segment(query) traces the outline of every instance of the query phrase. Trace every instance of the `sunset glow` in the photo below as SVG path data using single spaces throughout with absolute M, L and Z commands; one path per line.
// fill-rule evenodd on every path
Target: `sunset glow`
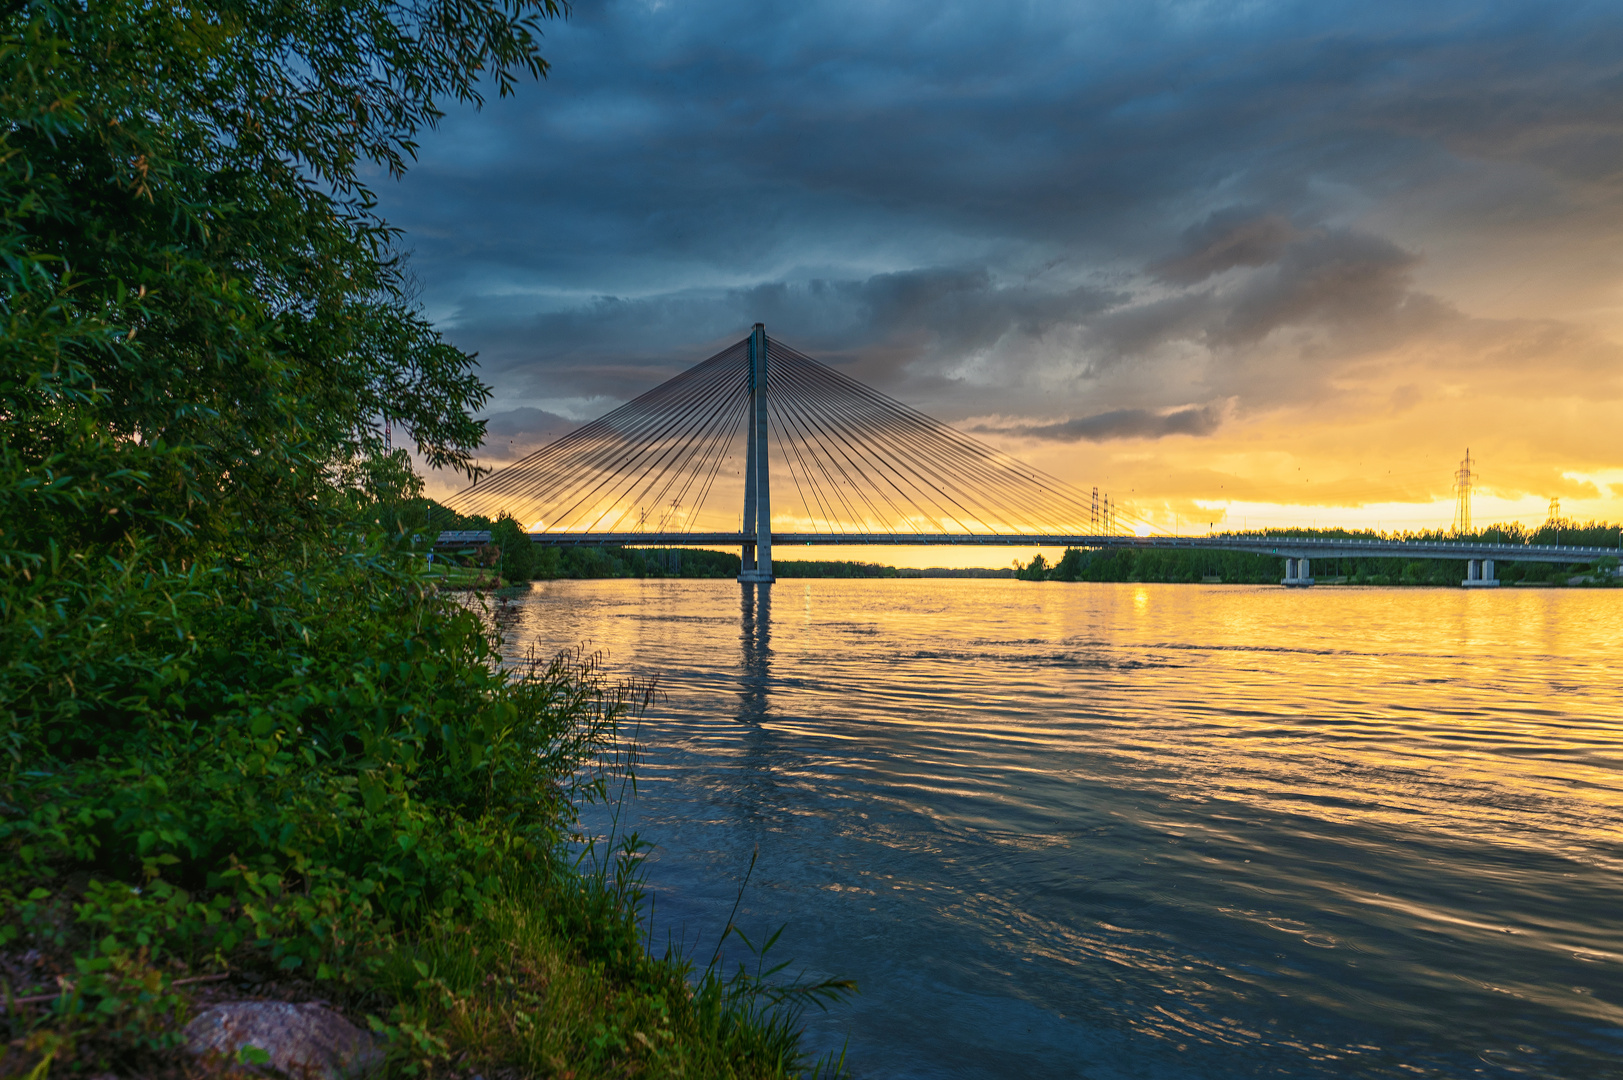
M 1615 432 L 1623 390 L 1623 265 L 1617 257 L 1623 173 L 1605 163 L 1619 113 L 1591 99 L 1615 64 L 1605 32 L 1532 5 L 1450 15 L 1405 5 L 1251 6 L 1038 5 L 1029 10 L 947 5 L 923 21 L 912 7 L 817 3 L 800 12 L 794 33 L 720 0 L 698 5 L 610 5 L 549 31 L 554 71 L 543 92 L 449 116 L 407 180 L 385 191 L 385 212 L 411 236 L 426 308 L 495 387 L 482 463 L 497 468 L 642 392 L 764 322 L 776 338 L 1085 490 L 1097 486 L 1160 530 L 1250 529 L 1313 524 L 1390 531 L 1448 528 L 1454 515 L 1453 474 L 1468 447 L 1477 463 L 1476 522 L 1541 524 L 1554 498 L 1570 520 L 1623 520 L 1623 453 Z M 752 64 L 711 66 L 709 42 L 722 41 Z M 448 495 L 461 481 L 436 475 L 429 493 Z

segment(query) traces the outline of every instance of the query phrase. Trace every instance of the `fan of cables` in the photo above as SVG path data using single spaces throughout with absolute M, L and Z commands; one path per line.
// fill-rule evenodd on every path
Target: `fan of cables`
M 773 531 L 853 537 L 910 534 L 1004 535 L 1082 535 L 1111 531 L 1096 498 L 862 384 L 778 341 L 767 339 L 768 448 Z M 505 511 L 536 532 L 677 534 L 741 529 L 750 394 L 747 338 L 454 496 L 450 504 L 461 513 L 494 517 Z
M 504 511 L 534 531 L 601 532 L 632 531 L 691 532 L 718 476 L 737 454 L 734 444 L 741 438 L 749 397 L 748 343 L 746 338 L 609 413 L 577 429 L 454 496 L 449 503 L 461 513 L 495 517 Z M 731 516 L 734 530 L 741 510 Z

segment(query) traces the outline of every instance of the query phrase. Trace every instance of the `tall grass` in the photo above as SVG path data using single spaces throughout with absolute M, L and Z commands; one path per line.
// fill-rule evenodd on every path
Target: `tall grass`
M 446 925 L 392 957 L 385 986 L 397 1000 L 393 1025 L 378 1025 L 392 1037 L 405 1066 L 432 1069 L 437 1062 L 483 1073 L 504 1067 L 536 1075 L 746 1077 L 844 1076 L 844 1053 L 811 1060 L 800 1043 L 806 1008 L 826 1008 L 857 988 L 850 980 L 786 978 L 792 961 L 771 959 L 785 932 L 784 926 L 757 945 L 733 921 L 756 864 L 753 856 L 711 958 L 703 968 L 674 944 L 657 956 L 649 949 L 653 923 L 644 869 L 648 843 L 636 832 L 621 832 L 622 813 L 635 793 L 636 730 L 622 733 L 575 783 L 576 804 L 606 802 L 610 808 L 605 836 L 581 836 L 568 874 L 545 879 L 523 874 L 509 882 L 506 894 L 473 926 Z M 726 972 L 725 945 L 736 940 L 749 958 Z M 653 688 L 642 683 L 628 691 L 645 705 Z

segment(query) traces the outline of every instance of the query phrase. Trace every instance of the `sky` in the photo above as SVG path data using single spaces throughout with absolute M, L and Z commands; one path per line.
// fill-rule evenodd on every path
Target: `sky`
M 448 114 L 402 182 L 378 180 L 383 213 L 404 232 L 425 310 L 453 343 L 475 353 L 493 393 L 482 464 L 500 467 L 765 325 L 772 336 L 1083 489 L 1096 485 L 1158 526 L 1189 531 L 1296 524 L 1422 529 L 1451 525 L 1454 472 L 1468 447 L 1476 465 L 1475 522 L 1543 522 L 1555 497 L 1565 518 L 1623 520 L 1623 5 L 1551 2 L 909 2 L 818 0 L 585 0 L 545 31 L 550 77 L 508 99 Z M 461 485 L 434 476 L 433 494 Z

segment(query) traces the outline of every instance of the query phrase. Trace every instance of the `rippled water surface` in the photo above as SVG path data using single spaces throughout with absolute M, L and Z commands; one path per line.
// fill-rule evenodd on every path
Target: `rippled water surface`
M 610 672 L 656 676 L 667 694 L 642 727 L 647 750 L 633 824 L 658 844 L 649 866 L 658 932 L 712 949 L 755 847 L 761 852 L 737 920 L 752 933 L 788 924 L 780 950 L 812 971 L 856 978 L 862 995 L 810 1023 L 815 1048 L 843 1046 L 857 1077 L 1623 1077 L 1623 666 L 1618 657 L 1623 595 L 1617 592 L 1310 589 L 923 580 L 785 581 L 761 588 L 716 581 L 538 582 L 502 615 L 512 654 L 585 644 L 607 651 Z

